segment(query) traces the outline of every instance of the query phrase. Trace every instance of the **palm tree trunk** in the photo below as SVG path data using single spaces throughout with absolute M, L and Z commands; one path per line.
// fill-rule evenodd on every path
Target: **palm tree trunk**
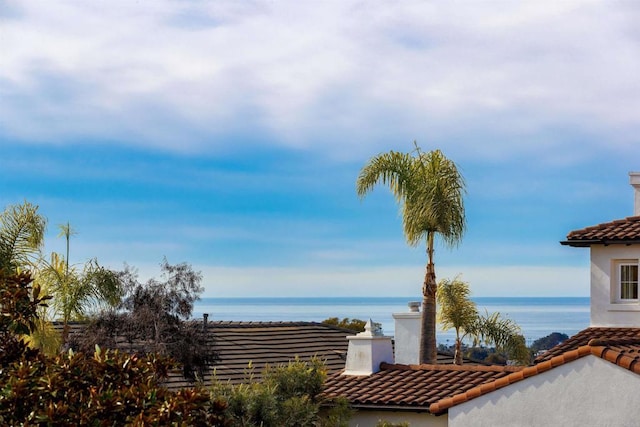
M 425 277 L 423 285 L 423 298 L 422 327 L 420 345 L 420 364 L 426 363 L 433 364 L 437 363 L 436 338 L 436 293 L 437 287 L 435 271 L 435 266 L 433 262 L 433 233 L 429 233 L 427 237 L 427 251 L 429 261 L 427 265 Z
M 460 338 L 456 338 L 455 346 L 454 359 L 454 364 L 458 365 L 462 365 L 463 364 L 462 351 L 461 346 L 461 342 Z

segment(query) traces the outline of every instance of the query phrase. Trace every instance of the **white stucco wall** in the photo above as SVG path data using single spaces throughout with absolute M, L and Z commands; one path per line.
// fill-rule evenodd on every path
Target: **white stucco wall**
M 601 245 L 593 245 L 590 250 L 591 256 L 591 326 L 621 326 L 628 327 L 633 326 L 640 327 L 640 306 L 639 302 L 627 303 L 614 303 L 615 295 L 611 293 L 615 291 L 615 267 L 613 260 L 640 259 L 640 245 L 611 245 L 607 246 Z
M 351 419 L 349 425 L 351 427 L 375 427 L 380 420 L 384 420 L 395 423 L 404 422 L 408 422 L 410 427 L 447 427 L 447 415 L 435 416 L 427 412 L 423 413 L 417 413 L 398 411 L 380 411 L 358 410 Z
M 640 406 L 637 401 L 640 394 L 640 376 L 618 366 L 594 356 L 589 355 L 546 372 L 526 379 L 449 409 L 449 427 L 518 426 L 613 426 L 620 427 L 640 425 Z

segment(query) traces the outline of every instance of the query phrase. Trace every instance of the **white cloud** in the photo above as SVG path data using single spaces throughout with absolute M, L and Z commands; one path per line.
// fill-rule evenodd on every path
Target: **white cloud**
M 463 133 L 490 136 L 510 135 L 506 142 L 495 138 L 478 152 L 485 157 L 530 152 L 545 144 L 563 158 L 562 142 L 531 137 L 544 129 L 577 127 L 586 134 L 606 135 L 606 144 L 626 146 L 640 123 L 640 86 L 635 75 L 640 63 L 633 7 L 619 2 L 501 3 L 398 3 L 326 2 L 312 6 L 300 2 L 253 3 L 219 2 L 126 2 L 95 3 L 26 1 L 20 4 L 23 11 L 3 20 L 0 112 L 6 119 L 7 133 L 15 138 L 48 141 L 97 138 L 183 151 L 218 150 L 228 132 L 263 133 L 278 144 L 333 153 L 338 157 L 371 152 L 371 144 L 385 150 L 390 142 L 427 138 L 436 141 Z M 454 152 L 468 153 L 467 141 L 449 142 Z

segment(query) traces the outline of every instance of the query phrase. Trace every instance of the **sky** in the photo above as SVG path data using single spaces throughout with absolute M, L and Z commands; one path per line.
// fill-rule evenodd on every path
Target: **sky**
M 640 3 L 625 1 L 471 1 L 443 2 L 321 1 L 88 1 L 0 0 L 0 208 L 28 200 L 48 219 L 45 252 L 65 252 L 57 225 L 69 222 L 78 233 L 71 238 L 70 262 L 79 265 L 93 258 L 114 270 L 133 265 L 143 280 L 157 275 L 164 256 L 171 263 L 187 262 L 203 274 L 204 297 L 337 296 L 420 296 L 426 261 L 425 246 L 409 247 L 403 236 L 399 208 L 388 188 L 380 186 L 361 201 L 354 193 L 359 170 L 372 156 L 392 150 L 410 152 L 415 140 L 424 151 L 439 149 L 458 165 L 466 181 L 467 232 L 458 248 L 436 245 L 436 273 L 440 279 L 460 276 L 469 282 L 474 296 L 587 296 L 589 292 L 589 250 L 559 245 L 569 231 L 633 215 L 633 195 L 627 172 L 640 170 Z

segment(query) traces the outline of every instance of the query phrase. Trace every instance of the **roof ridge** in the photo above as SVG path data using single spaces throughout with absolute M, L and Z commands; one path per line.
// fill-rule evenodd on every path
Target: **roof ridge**
M 517 372 L 524 368 L 520 366 L 506 365 L 466 365 L 444 364 L 394 364 L 383 362 L 379 365 L 381 370 L 409 370 L 420 371 L 424 370 L 441 371 L 463 371 L 486 372 Z
M 335 329 L 353 332 L 352 330 L 338 327 L 320 322 L 308 321 L 246 321 L 224 320 L 208 320 L 208 325 L 223 327 L 231 326 L 236 327 L 272 326 L 319 326 L 331 329 Z M 202 319 L 192 319 L 195 321 L 202 322 Z
M 617 345 L 634 344 L 640 344 L 640 337 L 622 337 L 620 338 L 610 338 L 612 339 L 604 338 L 594 338 L 588 341 L 588 345 L 592 347 L 603 346 Z

